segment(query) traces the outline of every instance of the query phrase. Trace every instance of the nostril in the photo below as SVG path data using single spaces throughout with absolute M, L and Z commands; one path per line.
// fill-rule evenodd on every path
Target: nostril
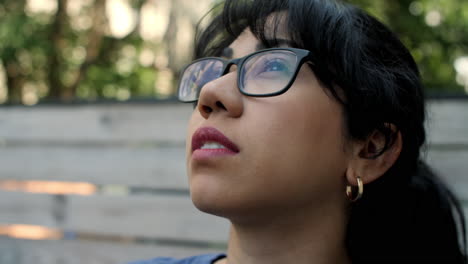
M 205 113 L 211 113 L 213 110 L 211 107 L 204 105 L 203 104 L 202 108 Z
M 223 109 L 223 110 L 227 110 L 225 106 L 219 101 L 217 101 L 216 104 L 217 107 Z

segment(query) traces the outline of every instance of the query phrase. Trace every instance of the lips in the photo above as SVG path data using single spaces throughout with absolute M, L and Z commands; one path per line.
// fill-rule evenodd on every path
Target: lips
M 239 149 L 233 142 L 217 129 L 212 127 L 203 127 L 196 130 L 192 137 L 192 152 L 198 150 L 202 150 L 202 147 L 206 144 L 214 145 L 212 143 L 217 143 L 225 147 L 223 151 L 230 151 L 228 152 L 238 153 Z

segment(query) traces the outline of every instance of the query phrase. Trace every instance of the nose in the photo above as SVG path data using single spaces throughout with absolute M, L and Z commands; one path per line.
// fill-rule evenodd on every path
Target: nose
M 207 120 L 211 115 L 218 114 L 226 115 L 227 117 L 236 118 L 241 116 L 243 112 L 243 97 L 238 88 L 236 79 L 237 75 L 236 70 L 230 68 L 230 72 L 210 82 L 206 83 L 200 92 L 197 108 L 201 115 Z M 238 67 L 230 67 L 234 68 Z

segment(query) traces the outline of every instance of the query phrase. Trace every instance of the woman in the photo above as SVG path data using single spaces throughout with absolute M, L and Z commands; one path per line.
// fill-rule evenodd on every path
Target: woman
M 184 70 L 179 88 L 179 100 L 196 103 L 189 125 L 187 141 L 187 160 L 191 197 L 196 207 L 202 211 L 230 219 L 231 225 L 227 254 L 206 255 L 180 260 L 159 258 L 145 263 L 227 263 L 231 264 L 290 263 L 466 263 L 464 216 L 455 197 L 420 159 L 420 149 L 425 140 L 424 121 L 425 116 L 423 92 L 417 67 L 411 55 L 394 34 L 374 18 L 349 4 L 328 0 L 226 0 L 221 11 L 197 39 L 196 60 Z

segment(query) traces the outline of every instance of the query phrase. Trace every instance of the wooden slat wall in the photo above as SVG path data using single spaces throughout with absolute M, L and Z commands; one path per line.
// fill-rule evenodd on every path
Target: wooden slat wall
M 42 142 L 33 145 L 22 143 L 21 145 L 7 143 L 0 151 L 0 159 L 6 166 L 1 169 L 3 177 L 21 180 L 29 180 L 34 179 L 68 181 L 82 181 L 97 184 L 118 184 L 144 187 L 165 188 L 186 188 L 185 151 L 182 143 L 178 146 L 159 146 L 156 142 L 153 146 L 149 143 L 138 145 L 108 145 L 90 144 L 85 146 L 81 145 L 60 145 L 60 142 Z M 122 140 L 118 144 L 123 144 Z M 29 166 L 24 166 L 25 162 Z
M 428 163 L 435 168 L 446 181 L 458 194 L 465 202 L 465 206 L 467 206 L 468 196 L 468 100 L 432 100 L 428 105 L 428 116 L 426 125 L 428 137 L 428 142 L 427 151 L 423 153 Z
M 91 241 L 34 241 L 5 238 L 0 239 L 0 263 L 5 264 L 98 264 L 107 264 L 124 263 L 140 259 L 150 259 L 156 256 L 165 256 L 182 257 L 207 253 L 214 253 L 215 251 L 204 248 L 185 248 L 183 252 L 178 247 L 159 245 L 129 244 L 107 243 L 108 242 Z
M 192 205 L 189 198 L 185 196 L 154 195 L 104 196 L 100 195 L 88 196 L 80 196 L 72 195 L 66 196 L 66 200 L 56 201 L 56 196 L 44 194 L 27 194 L 15 192 L 0 192 L 0 213 L 0 223 L 16 223 L 63 228 L 67 230 L 73 230 L 110 235 L 134 237 L 163 238 L 196 241 L 225 241 L 227 237 L 227 223 L 222 219 L 199 213 Z M 65 216 L 57 218 L 57 213 Z M 59 213 L 62 207 L 64 213 Z
M 0 190 L 0 226 L 19 224 L 47 227 L 63 231 L 68 235 L 61 240 L 45 240 L 35 241 L 0 237 L 0 264 L 47 263 L 123 263 L 135 259 L 170 255 L 178 257 L 222 250 L 227 237 L 228 223 L 223 219 L 203 214 L 194 209 L 189 198 L 185 172 L 185 138 L 186 124 L 192 110 L 192 105 L 166 103 L 153 105 L 145 104 L 61 106 L 13 107 L 0 107 L 0 181 L 46 181 L 85 182 L 96 185 L 98 191 L 90 195 L 60 195 Z M 468 100 L 434 100 L 429 103 L 428 140 L 427 161 L 440 172 L 461 198 L 468 211 Z

